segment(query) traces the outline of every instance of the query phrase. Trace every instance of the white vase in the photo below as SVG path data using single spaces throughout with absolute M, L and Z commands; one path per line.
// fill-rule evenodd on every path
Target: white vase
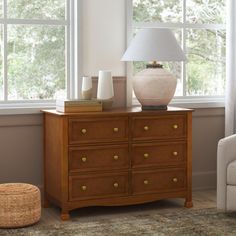
M 98 82 L 97 95 L 97 99 L 102 101 L 103 105 L 103 109 L 109 109 L 112 107 L 114 95 L 113 81 L 112 78 L 111 71 L 104 70 L 100 70 L 99 73 Z
M 90 100 L 92 97 L 92 81 L 91 77 L 85 76 L 82 79 L 82 99 Z

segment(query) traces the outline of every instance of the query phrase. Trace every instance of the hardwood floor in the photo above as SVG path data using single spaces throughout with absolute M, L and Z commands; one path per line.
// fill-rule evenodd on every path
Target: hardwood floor
M 115 216 L 131 214 L 137 214 L 153 211 L 155 210 L 173 211 L 177 208 L 182 208 L 184 204 L 184 199 L 169 199 L 167 200 L 163 200 L 155 202 L 145 204 L 128 206 L 108 207 L 90 207 L 78 209 L 71 212 L 71 220 L 78 218 L 82 221 L 86 221 L 89 218 L 95 219 L 99 219 L 100 217 L 105 218 L 109 218 Z M 193 191 L 193 201 L 194 207 L 190 209 L 197 209 L 212 208 L 216 207 L 216 190 L 203 190 L 199 191 Z M 61 222 L 60 215 L 60 209 L 53 206 L 51 208 L 43 209 L 42 212 L 42 216 L 41 221 L 47 223 L 52 223 L 50 224 Z

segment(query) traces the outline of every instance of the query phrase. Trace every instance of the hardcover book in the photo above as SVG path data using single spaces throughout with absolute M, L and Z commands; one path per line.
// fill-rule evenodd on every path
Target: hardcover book
M 85 112 L 102 111 L 102 102 L 94 99 L 95 100 L 57 100 L 56 103 L 56 109 L 57 111 L 66 113 Z

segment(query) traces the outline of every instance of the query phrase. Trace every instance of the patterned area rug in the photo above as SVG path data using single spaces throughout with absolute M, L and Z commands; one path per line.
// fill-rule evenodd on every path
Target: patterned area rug
M 59 221 L 52 224 L 42 221 L 35 225 L 26 228 L 14 229 L 0 229 L 0 235 L 29 236 L 70 236 L 74 235 L 85 236 L 134 236 L 138 235 L 159 236 L 165 235 L 176 236 L 202 236 L 209 235 L 213 236 L 236 235 L 236 213 L 228 213 L 218 212 L 215 208 L 205 209 L 192 209 L 178 208 L 176 209 L 162 209 L 160 210 L 156 209 L 149 212 L 143 212 L 129 215 L 129 213 L 122 214 L 108 215 L 96 217 L 72 217 L 72 220 L 60 223 Z

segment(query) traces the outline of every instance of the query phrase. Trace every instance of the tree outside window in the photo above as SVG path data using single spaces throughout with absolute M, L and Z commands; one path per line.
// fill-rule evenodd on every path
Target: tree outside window
M 0 2 L 0 48 L 1 52 L 0 61 L 0 98 L 3 102 L 7 101 L 34 100 L 50 100 L 66 96 L 66 81 L 67 75 L 66 71 L 67 65 L 66 34 L 68 31 L 68 20 L 66 16 L 67 0 L 6 0 Z
M 171 28 L 180 44 L 186 53 L 187 61 L 183 63 L 176 62 L 166 63 L 162 63 L 175 74 L 178 80 L 177 90 L 175 96 L 219 96 L 224 95 L 225 87 L 225 57 L 226 35 L 225 27 L 226 11 L 226 1 L 222 0 L 133 0 L 133 24 L 134 34 L 139 28 L 148 27 L 162 27 Z M 134 73 L 144 68 L 145 62 L 134 63 Z

